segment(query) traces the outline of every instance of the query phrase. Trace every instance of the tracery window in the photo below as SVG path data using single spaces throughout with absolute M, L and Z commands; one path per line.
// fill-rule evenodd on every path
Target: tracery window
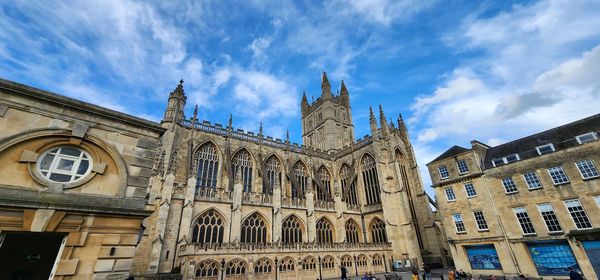
M 193 228 L 192 242 L 211 245 L 212 244 L 218 244 L 223 242 L 224 229 L 224 225 L 223 221 L 216 211 L 211 209 L 206 212 L 197 218 L 196 222 Z
M 372 222 L 371 226 L 372 242 L 375 243 L 387 243 L 388 241 L 384 222 L 377 218 Z
M 225 266 L 225 275 L 230 276 L 235 276 L 244 275 L 246 272 L 246 265 L 244 261 L 240 259 L 236 259 L 229 261 Z
M 351 256 L 347 255 L 346 255 L 341 258 L 341 266 L 348 268 L 353 266 L 353 261 Z
M 293 166 L 293 175 L 295 179 L 297 185 L 292 187 L 292 198 L 299 199 L 304 199 L 309 180 L 309 173 L 307 168 L 300 160 Z
M 317 188 L 317 198 L 318 200 L 327 201 L 332 201 L 331 196 L 331 177 L 329 171 L 324 167 L 326 166 L 321 166 L 318 171 L 317 174 L 317 179 L 321 184 L 323 188 Z
M 322 261 L 322 269 L 333 269 L 335 266 L 335 261 L 333 257 L 331 256 L 325 256 Z
M 46 179 L 53 182 L 66 183 L 76 182 L 84 177 L 91 172 L 93 164 L 91 156 L 84 150 L 80 148 L 72 146 L 64 146 L 60 147 L 54 147 L 42 154 L 39 158 L 37 164 L 38 170 L 42 175 Z
M 345 195 L 344 198 L 345 202 L 350 205 L 358 205 L 358 201 L 356 191 L 356 180 L 349 182 L 352 178 L 349 178 L 350 174 L 350 168 L 348 165 L 344 164 L 341 169 L 340 172 L 341 183 L 342 191 Z
M 243 190 L 245 192 L 252 192 L 252 172 L 253 168 L 251 156 L 247 150 L 244 149 L 237 152 L 234 156 L 232 160 L 232 168 L 234 179 L 236 175 L 238 170 L 238 168 L 241 173 L 242 178 Z
M 279 270 L 280 272 L 293 271 L 295 270 L 295 263 L 292 257 L 286 257 L 282 259 L 279 264 Z
M 317 268 L 317 261 L 314 257 L 310 256 L 307 256 L 302 262 L 302 269 L 305 270 L 316 270 Z
M 218 276 L 218 264 L 216 261 L 212 260 L 206 260 L 199 263 L 196 272 L 196 277 L 214 277 Z
M 241 235 L 241 243 L 266 243 L 267 235 L 267 225 L 265 221 L 260 214 L 254 213 L 248 217 L 242 222 Z
M 365 191 L 367 205 L 375 204 L 380 203 L 380 189 L 377 174 L 376 164 L 374 158 L 368 154 L 363 157 L 362 162 L 362 172 Z
M 211 143 L 206 143 L 199 148 L 196 153 L 194 158 L 197 169 L 196 175 L 197 179 L 196 184 L 196 191 L 200 188 L 209 188 L 216 189 L 217 182 L 218 164 L 218 156 L 216 152 L 216 147 Z
M 352 220 L 348 220 L 345 225 L 346 238 L 346 242 L 351 243 L 357 243 L 359 242 L 358 225 Z
M 375 254 L 372 259 L 372 262 L 373 266 L 383 266 L 383 260 L 381 256 L 382 255 L 376 254 Z
M 296 216 L 292 215 L 285 219 L 282 224 L 282 243 L 302 243 L 302 222 Z
M 272 194 L 277 180 L 279 180 L 279 184 L 281 187 L 281 181 L 282 177 L 281 166 L 280 162 L 276 156 L 270 156 L 265 163 L 265 172 L 266 172 L 265 176 L 266 180 L 263 184 L 262 194 Z
M 325 218 L 324 217 L 320 219 L 319 219 L 316 224 L 316 230 L 317 242 L 320 243 L 332 243 L 333 241 L 333 227 L 331 223 Z
M 362 254 L 357 257 L 357 265 L 358 267 L 367 266 L 368 264 L 368 259 L 366 255 L 365 255 Z
M 272 262 L 270 259 L 266 258 L 262 258 L 255 262 L 254 267 L 254 273 L 258 274 L 263 273 L 271 273 L 273 268 Z

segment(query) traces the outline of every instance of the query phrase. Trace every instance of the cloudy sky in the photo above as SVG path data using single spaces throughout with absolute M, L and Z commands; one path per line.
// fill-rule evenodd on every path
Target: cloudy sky
M 316 99 L 320 93 L 320 73 L 326 70 L 335 89 L 344 80 L 350 92 L 357 138 L 369 133 L 368 107 L 383 104 L 387 116 L 395 118 L 401 112 L 409 122 L 409 130 L 421 167 L 454 144 L 469 147 L 472 139 L 495 145 L 600 112 L 600 3 L 595 1 L 449 1 L 398 0 L 302 1 L 130 1 L 126 0 L 38 1 L 14 1 L 0 2 L 0 77 L 72 97 L 156 121 L 161 120 L 168 94 L 183 78 L 188 99 L 186 112 L 189 117 L 196 103 L 200 108 L 200 119 L 226 124 L 229 113 L 234 114 L 234 127 L 257 131 L 260 122 L 264 122 L 266 134 L 281 138 L 289 128 L 292 141 L 301 142 L 300 100 L 303 90 Z M 423 171 L 425 184 L 429 184 L 429 178 Z

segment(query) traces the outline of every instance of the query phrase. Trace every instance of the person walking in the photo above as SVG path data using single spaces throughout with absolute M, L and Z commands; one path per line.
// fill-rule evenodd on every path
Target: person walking
M 571 267 L 569 267 L 568 270 L 569 270 L 569 274 L 570 280 L 584 280 L 583 276 L 578 272 L 576 271 Z
M 453 280 L 457 279 L 455 277 L 455 271 L 453 267 L 448 273 L 448 280 Z
M 341 269 L 341 279 L 345 280 L 348 279 L 347 276 L 347 270 L 345 266 L 342 266 Z
M 431 269 L 425 264 L 423 264 L 424 278 L 426 280 L 432 280 L 431 275 Z

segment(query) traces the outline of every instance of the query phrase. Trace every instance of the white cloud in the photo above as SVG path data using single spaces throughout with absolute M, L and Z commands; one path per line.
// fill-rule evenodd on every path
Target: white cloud
M 336 5 L 341 12 L 356 14 L 362 17 L 365 21 L 374 22 L 379 24 L 388 25 L 395 22 L 402 22 L 411 18 L 416 14 L 433 5 L 436 1 L 403 0 L 402 0 L 353 0 L 349 1 L 338 1 L 337 5 Z

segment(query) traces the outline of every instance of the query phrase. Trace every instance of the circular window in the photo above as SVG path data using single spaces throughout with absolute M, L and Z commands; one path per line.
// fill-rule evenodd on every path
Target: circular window
M 92 168 L 92 158 L 87 152 L 79 148 L 70 146 L 65 146 L 61 147 L 54 147 L 42 154 L 39 158 L 37 164 L 37 169 L 44 178 L 52 182 L 67 183 L 75 182 L 89 174 Z

